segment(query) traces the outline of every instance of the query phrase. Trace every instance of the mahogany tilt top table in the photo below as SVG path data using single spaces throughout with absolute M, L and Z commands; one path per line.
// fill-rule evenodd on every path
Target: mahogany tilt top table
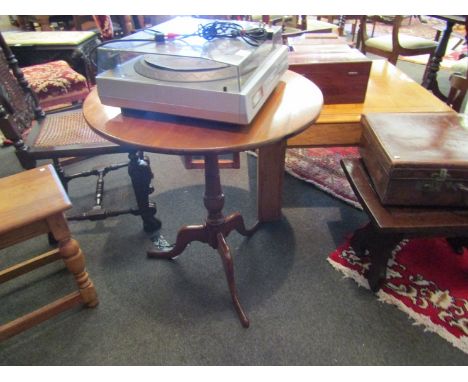
M 257 222 L 252 229 L 246 229 L 241 214 L 236 212 L 225 218 L 222 212 L 224 201 L 220 180 L 218 161 L 219 154 L 258 149 L 258 218 L 260 222 L 278 220 L 281 216 L 281 200 L 286 144 L 287 139 L 301 132 L 312 124 L 319 115 L 323 102 L 323 95 L 316 85 L 304 77 L 291 71 L 287 71 L 276 88 L 260 111 L 249 125 L 237 125 L 170 115 L 159 113 L 142 112 L 135 116 L 123 115 L 120 108 L 101 105 L 96 89 L 92 91 L 85 101 L 83 107 L 85 119 L 94 131 L 108 139 L 119 144 L 150 152 L 179 155 L 203 155 L 205 162 L 205 187 L 204 204 L 209 213 L 204 224 L 183 227 L 178 233 L 175 246 L 167 250 L 152 250 L 148 252 L 149 257 L 172 258 L 180 254 L 191 241 L 202 241 L 218 251 L 222 259 L 233 302 L 243 326 L 248 327 L 249 321 L 238 300 L 234 279 L 232 258 L 225 239 L 233 229 L 244 235 L 251 235 L 259 224 Z

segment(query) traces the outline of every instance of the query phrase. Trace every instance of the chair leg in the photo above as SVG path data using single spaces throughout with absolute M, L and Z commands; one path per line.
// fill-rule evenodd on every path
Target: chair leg
M 157 211 L 156 206 L 152 203 L 149 202 L 149 196 L 154 190 L 151 184 L 152 177 L 154 177 L 150 167 L 149 159 L 143 157 L 141 152 L 131 152 L 129 155 L 130 161 L 128 167 L 128 172 L 131 179 L 137 203 L 143 222 L 143 227 L 146 232 L 152 232 L 158 230 L 161 226 L 161 221 L 154 216 Z
M 388 61 L 392 64 L 396 66 L 398 59 L 399 55 L 397 54 L 398 55 L 393 55 L 388 58 Z
M 14 144 L 16 149 L 15 153 L 22 167 L 27 170 L 35 168 L 37 164 L 35 159 L 31 158 L 27 151 L 28 149 L 26 145 L 21 141 Z
M 53 165 L 56 172 L 66 192 L 68 193 L 68 180 L 69 180 L 64 171 L 59 159 L 57 158 L 53 158 Z
M 351 29 L 352 41 L 354 42 L 356 35 L 358 20 L 357 18 L 353 24 L 352 22 Z M 356 44 L 356 47 L 359 48 L 358 44 Z
M 429 73 L 432 61 L 434 54 L 430 54 L 424 71 L 421 84 L 424 84 Z
M 468 237 L 450 237 L 446 239 L 453 251 L 459 255 L 462 255 L 464 251 L 464 248 L 468 248 Z
M 143 156 L 142 152 L 132 151 L 129 155 L 129 162 L 112 165 L 99 169 L 95 169 L 70 175 L 67 175 L 63 169 L 58 159 L 53 160 L 55 169 L 64 188 L 68 193 L 68 182 L 73 179 L 82 177 L 97 176 L 96 192 L 95 197 L 95 205 L 88 211 L 75 216 L 68 215 L 67 219 L 71 221 L 91 220 L 92 221 L 103 220 L 110 217 L 126 214 L 140 215 L 142 217 L 144 230 L 147 232 L 152 232 L 158 230 L 161 226 L 161 221 L 153 216 L 157 213 L 156 204 L 149 202 L 149 195 L 155 190 L 151 185 L 153 175 L 148 158 Z M 104 177 L 107 173 L 124 167 L 128 167 L 128 173 L 131 179 L 133 188 L 137 203 L 138 209 L 133 208 L 122 210 L 108 210 L 102 207 L 104 195 Z M 54 240 L 51 236 L 49 239 L 50 244 L 54 244 Z

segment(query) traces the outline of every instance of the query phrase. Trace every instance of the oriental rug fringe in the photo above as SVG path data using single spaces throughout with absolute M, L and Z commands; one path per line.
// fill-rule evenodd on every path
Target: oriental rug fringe
M 425 330 L 434 332 L 464 352 L 468 354 L 468 250 L 461 255 L 455 253 L 444 238 L 404 240 L 396 247 L 388 264 L 386 278 L 382 287 L 377 294 L 379 300 L 396 306 L 411 317 L 417 324 L 424 325 Z M 361 286 L 370 289 L 367 280 L 364 276 L 364 272 L 369 268 L 370 263 L 369 256 L 357 257 L 348 241 L 330 255 L 328 260 L 331 265 L 342 272 L 345 276 L 353 279 Z

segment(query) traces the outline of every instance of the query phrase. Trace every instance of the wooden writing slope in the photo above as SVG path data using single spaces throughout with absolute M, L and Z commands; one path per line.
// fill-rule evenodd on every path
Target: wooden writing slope
M 439 236 L 446 237 L 455 252 L 462 253 L 462 248 L 468 244 L 466 233 L 468 229 L 468 209 L 415 207 L 387 207 L 382 205 L 361 159 L 346 159 L 341 161 L 343 169 L 360 203 L 370 218 L 370 223 L 355 232 L 350 243 L 357 256 L 362 256 L 368 249 L 371 262 L 370 267 L 365 275 L 368 280 L 371 290 L 375 292 L 379 290 L 386 274 L 387 263 L 396 245 L 404 238 L 421 237 L 434 237 Z

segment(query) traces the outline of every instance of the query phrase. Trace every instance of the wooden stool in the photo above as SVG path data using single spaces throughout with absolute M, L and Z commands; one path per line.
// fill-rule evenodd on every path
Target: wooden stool
M 362 163 L 361 159 L 343 159 L 341 163 L 345 173 L 359 201 L 371 220 L 369 224 L 355 232 L 350 243 L 357 256 L 362 256 L 368 249 L 371 263 L 369 269 L 365 275 L 369 282 L 371 290 L 375 292 L 379 290 L 386 273 L 387 263 L 395 247 L 403 238 L 440 236 L 445 237 L 456 253 L 462 253 L 462 249 L 468 245 L 468 209 L 416 207 L 393 207 L 383 206 Z
M 52 234 L 58 244 L 58 248 L 45 253 L 0 271 L 0 284 L 61 258 L 70 272 L 74 275 L 79 290 L 23 316 L 0 326 L 0 341 L 10 337 L 39 323 L 79 303 L 83 303 L 89 307 L 95 307 L 98 303 L 95 289 L 85 269 L 85 259 L 77 241 L 72 238 L 63 212 L 72 206 L 52 166 L 47 165 L 0 179 L 0 249 L 16 244 L 42 234 Z

